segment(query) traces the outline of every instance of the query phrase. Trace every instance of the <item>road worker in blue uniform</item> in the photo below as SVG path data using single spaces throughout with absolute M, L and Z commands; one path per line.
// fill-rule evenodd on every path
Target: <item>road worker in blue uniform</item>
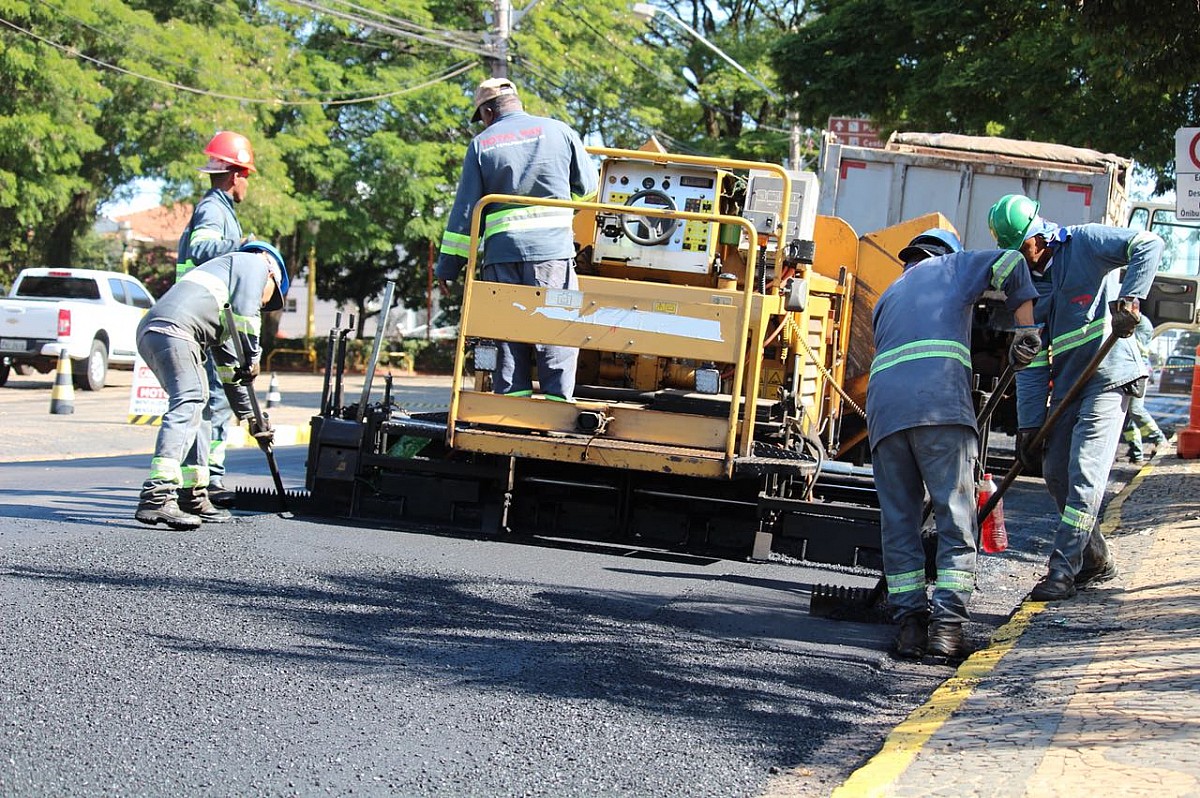
M 281 308 L 289 286 L 286 267 L 280 251 L 266 242 L 254 241 L 243 245 L 240 251 L 215 258 L 188 271 L 144 316 L 137 330 L 137 349 L 170 397 L 157 438 L 149 476 L 143 484 L 135 519 L 151 525 L 161 522 L 175 529 L 195 529 L 203 522 L 224 522 L 231 518 L 229 511 L 214 506 L 208 498 L 209 477 L 206 448 L 202 434 L 203 416 L 209 401 L 209 386 L 204 362 L 211 356 L 222 381 L 222 389 L 238 418 L 249 423 L 249 431 L 265 447 L 274 434 L 266 418 L 261 429 L 254 421 L 249 392 L 257 372 L 260 353 L 261 312 Z M 242 336 L 252 361 L 249 371 L 241 368 L 232 334 Z M 230 305 L 237 330 L 226 329 L 223 308 Z
M 193 268 L 213 258 L 236 251 L 246 240 L 234 207 L 245 199 L 249 183 L 249 175 L 255 171 L 253 150 L 247 137 L 231 131 L 221 131 L 213 136 L 204 151 L 210 160 L 198 171 L 209 175 L 211 186 L 197 204 L 179 242 L 176 270 L 177 281 Z M 224 486 L 227 431 L 232 412 L 211 359 L 207 361 L 210 384 L 210 406 L 203 433 L 209 449 L 210 489 L 212 501 L 221 506 L 231 506 L 233 493 Z
M 462 172 L 435 269 L 443 294 L 449 291 L 449 281 L 456 279 L 467 259 L 472 215 L 479 198 L 494 193 L 566 200 L 594 197 L 598 174 L 578 134 L 563 122 L 526 113 L 514 85 L 505 78 L 483 80 L 475 93 L 473 121 L 482 121 L 486 129 L 472 140 L 465 155 Z M 482 280 L 577 291 L 578 283 L 574 267 L 573 210 L 533 205 L 498 205 L 486 209 L 481 236 L 483 241 Z M 536 354 L 539 389 L 547 398 L 569 400 L 573 397 L 578 350 L 572 347 L 498 342 L 498 363 L 492 379 L 495 393 L 532 396 L 531 349 Z
M 1144 404 L 1144 391 L 1131 394 L 1123 437 L 1128 446 L 1128 458 L 1131 463 L 1140 464 L 1153 455 L 1155 448 L 1165 442 L 1166 437 Z M 1135 328 L 1134 340 L 1149 372 L 1150 362 L 1150 347 L 1153 336 L 1153 326 L 1148 317 L 1143 313 Z M 1148 445 L 1151 449 L 1148 456 L 1144 445 Z
M 963 251 L 954 232 L 935 228 L 918 235 L 899 254 L 905 271 L 881 295 L 873 315 L 875 355 L 869 375 L 866 410 L 875 481 L 881 510 L 883 561 L 889 605 L 900 626 L 894 653 L 902 658 L 920 658 L 927 653 L 955 659 L 965 655 L 961 624 L 969 618 L 967 604 L 974 587 L 977 550 L 975 475 L 979 438 L 972 396 L 971 326 L 976 302 L 989 290 L 1002 291 L 1018 325 L 1008 355 L 1017 368 L 1029 363 L 1041 348 L 1031 311 L 1036 293 L 1019 252 L 999 250 Z M 937 527 L 936 582 L 928 597 L 922 532 L 924 496 L 928 490 Z
M 1061 513 L 1046 574 L 1029 594 L 1036 601 L 1068 599 L 1080 588 L 1112 578 L 1117 571 L 1097 521 L 1130 399 L 1145 388 L 1148 371 L 1132 337 L 1140 315 L 1139 305 L 1150 289 L 1164 248 L 1162 238 L 1151 232 L 1094 224 L 1059 226 L 1039 216 L 1039 203 L 1023 195 L 1006 195 L 989 211 L 989 226 L 999 246 L 1019 248 L 1028 263 L 1039 295 L 1034 313 L 1048 347 L 1017 379 L 1018 455 L 1029 468 L 1040 465 L 1048 490 Z M 1120 337 L 1069 408 L 1065 409 L 1037 452 L 1026 445 L 1080 377 L 1111 331 Z

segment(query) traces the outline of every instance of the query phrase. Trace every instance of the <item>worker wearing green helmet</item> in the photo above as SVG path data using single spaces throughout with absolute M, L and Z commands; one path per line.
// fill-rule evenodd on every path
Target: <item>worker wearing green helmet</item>
M 1029 594 L 1034 601 L 1070 599 L 1079 588 L 1116 576 L 1116 568 L 1098 526 L 1098 516 L 1131 396 L 1145 389 L 1146 366 L 1131 338 L 1139 317 L 1139 301 L 1147 296 L 1165 245 L 1154 233 L 1097 224 L 1059 226 L 1040 215 L 1040 203 L 1024 195 L 1012 194 L 1003 197 L 989 210 L 988 225 L 999 246 L 1021 251 L 1039 294 L 1034 316 L 1047 347 L 1017 378 L 1018 426 L 1017 453 L 1028 472 L 1040 468 L 1060 515 L 1046 574 Z M 1083 388 L 1046 436 L 1041 451 L 1031 451 L 1024 443 L 1031 440 L 1071 387 L 1083 380 Z M 1089 378 L 1086 373 L 1088 365 L 1111 331 L 1120 337 Z

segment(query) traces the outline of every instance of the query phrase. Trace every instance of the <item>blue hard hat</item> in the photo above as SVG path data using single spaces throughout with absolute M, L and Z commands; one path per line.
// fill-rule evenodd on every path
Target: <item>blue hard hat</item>
M 920 261 L 928 257 L 934 257 L 961 252 L 963 248 L 957 235 L 952 231 L 941 228 L 931 228 L 914 237 L 905 248 L 898 253 L 900 260 L 905 263 Z
M 276 275 L 281 300 L 287 295 L 290 285 L 286 264 L 282 255 L 278 249 L 268 242 L 255 240 L 246 243 L 239 250 L 243 252 L 268 252 L 276 262 L 277 270 L 272 272 Z

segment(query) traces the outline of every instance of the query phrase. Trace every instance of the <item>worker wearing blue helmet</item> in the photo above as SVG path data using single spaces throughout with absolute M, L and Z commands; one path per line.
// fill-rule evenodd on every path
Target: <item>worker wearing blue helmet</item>
M 135 519 L 146 524 L 164 523 L 174 529 L 195 529 L 203 522 L 225 522 L 232 518 L 228 511 L 213 505 L 208 494 L 209 483 L 207 426 L 202 422 L 209 406 L 209 384 L 204 361 L 211 356 L 234 414 L 249 425 L 250 433 L 265 445 L 274 435 L 266 419 L 260 428 L 254 420 L 249 392 L 261 357 L 260 335 L 263 311 L 281 308 L 289 287 L 286 264 L 279 250 L 263 241 L 245 243 L 239 251 L 214 258 L 188 271 L 144 316 L 137 331 L 137 349 L 169 396 L 157 438 L 149 475 L 143 484 Z M 251 368 L 241 369 L 233 336 L 241 336 L 251 360 Z M 230 306 L 235 329 L 225 329 L 224 308 Z
M 974 585 L 976 560 L 975 463 L 979 455 L 977 427 L 971 393 L 972 366 L 970 348 L 972 317 L 978 299 L 989 290 L 1002 291 L 1019 327 L 1008 354 L 1016 367 L 1029 364 L 1040 349 L 1040 339 L 1032 326 L 1035 289 L 1019 252 L 1005 250 L 965 251 L 953 231 L 934 228 L 915 237 L 899 253 L 905 270 L 881 295 L 873 315 L 875 353 L 868 384 L 866 412 L 876 487 L 881 511 L 883 561 L 889 605 L 900 628 L 894 650 L 898 657 L 919 659 L 927 653 L 951 659 L 965 655 L 961 623 L 968 619 L 967 604 Z M 928 596 L 922 531 L 924 495 L 928 491 L 937 525 L 936 584 Z

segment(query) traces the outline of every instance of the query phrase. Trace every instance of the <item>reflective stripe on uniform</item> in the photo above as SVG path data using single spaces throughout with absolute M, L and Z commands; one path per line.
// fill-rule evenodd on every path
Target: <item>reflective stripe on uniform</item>
M 466 258 L 469 256 L 469 250 L 470 236 L 454 232 L 446 231 L 443 235 L 440 251 L 442 255 L 454 256 Z
M 968 593 L 973 592 L 974 582 L 974 576 L 970 571 L 948 570 L 938 569 L 935 588 Z
M 233 315 L 235 327 L 240 332 L 259 337 L 261 328 L 261 316 L 244 316 L 240 315 L 235 312 Z
M 889 594 L 898 594 L 912 592 L 925 589 L 926 582 L 924 569 L 902 573 L 886 575 L 886 581 Z
M 1018 263 L 1024 263 L 1024 258 L 1019 251 L 1009 251 L 1004 254 L 993 263 L 991 269 L 991 287 L 996 290 L 1000 290 Z
M 221 231 L 215 228 L 199 228 L 194 230 L 189 238 L 189 247 L 198 242 L 212 240 L 222 240 L 222 235 Z
M 1090 533 L 1095 526 L 1096 522 L 1096 516 L 1078 510 L 1067 505 L 1061 516 L 1062 523 L 1080 530 L 1085 531 Z
M 234 377 L 237 367 L 231 365 L 226 365 L 216 364 L 216 372 L 222 384 L 228 385 L 236 383 Z
M 177 262 L 176 269 L 176 280 L 177 282 L 186 274 L 196 266 L 195 262 L 190 258 L 186 261 L 182 262 Z
M 183 480 L 180 461 L 172 458 L 152 457 L 149 479 L 153 481 L 165 481 L 179 486 Z
M 967 346 L 959 342 L 950 340 L 933 340 L 931 341 L 917 341 L 897 347 L 877 355 L 870 369 L 871 376 L 893 366 L 909 361 L 927 358 L 943 358 L 955 360 L 967 368 L 971 368 L 970 352 Z
M 571 229 L 574 210 L 567 208 L 558 208 L 531 206 L 498 211 L 488 214 L 483 235 L 485 240 L 498 233 L 521 231 L 553 229 Z
M 182 488 L 206 487 L 209 483 L 209 471 L 208 467 L 190 466 L 182 467 Z
M 1106 318 L 1101 318 L 1092 321 L 1078 329 L 1067 332 L 1051 340 L 1050 347 L 1055 356 L 1059 356 L 1066 352 L 1100 338 L 1105 334 Z
M 209 272 L 193 269 L 180 278 L 181 282 L 193 282 L 205 288 L 217 301 L 219 306 L 223 306 L 228 303 L 230 294 L 229 286 L 219 277 Z

